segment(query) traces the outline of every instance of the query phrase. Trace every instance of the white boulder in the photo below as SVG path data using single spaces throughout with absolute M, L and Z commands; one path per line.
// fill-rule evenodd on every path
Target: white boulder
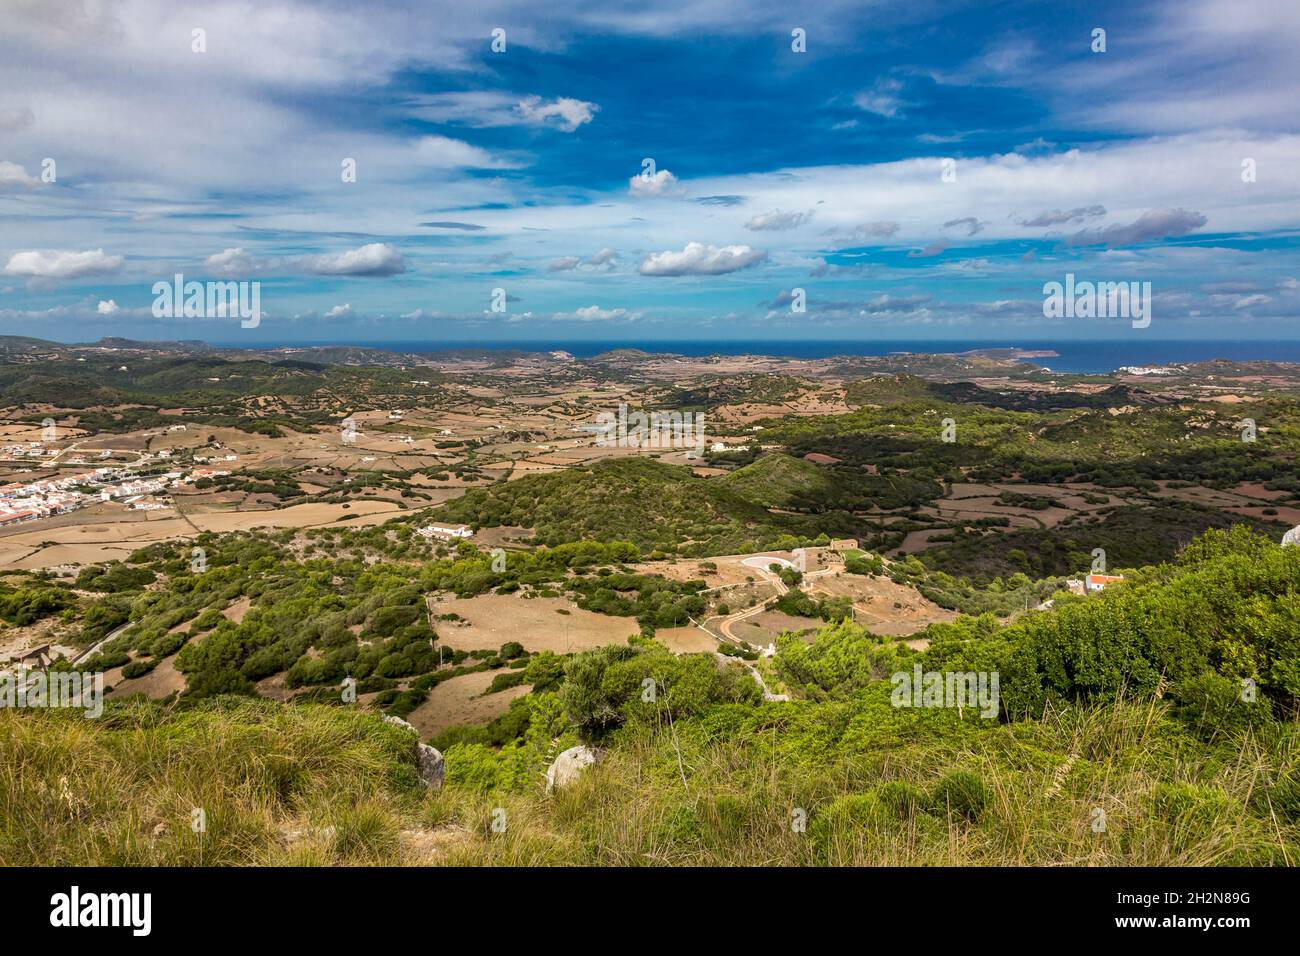
M 586 768 L 596 764 L 604 754 L 585 745 L 579 745 L 561 752 L 547 770 L 546 779 L 546 788 L 547 792 L 566 787 L 577 779 Z

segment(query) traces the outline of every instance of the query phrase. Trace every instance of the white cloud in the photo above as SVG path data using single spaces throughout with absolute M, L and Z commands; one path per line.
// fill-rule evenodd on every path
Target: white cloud
M 410 115 L 429 122 L 455 124 L 477 128 L 516 126 L 543 126 L 571 133 L 582 125 L 591 122 L 599 108 L 598 104 L 570 97 L 560 97 L 548 100 L 536 95 L 520 96 L 502 92 L 484 91 L 456 91 L 415 96 L 405 102 L 404 109 Z
M 307 271 L 320 275 L 388 276 L 406 272 L 406 266 L 401 253 L 392 245 L 384 243 L 370 243 L 353 250 L 307 257 L 304 262 Z
M 511 168 L 514 164 L 494 155 L 488 151 L 456 139 L 442 136 L 428 135 L 419 138 L 413 146 L 418 162 L 427 167 L 452 169 L 473 168 Z
M 265 270 L 265 262 L 257 260 L 250 254 L 243 249 L 235 247 L 226 249 L 210 256 L 205 261 L 205 266 L 217 274 L 225 276 L 234 276 L 245 275 Z
M 854 96 L 853 102 L 859 109 L 887 118 L 892 118 L 898 115 L 906 104 L 898 95 L 902 88 L 901 82 L 893 79 L 882 79 L 870 90 L 861 91 Z
M 100 315 L 112 315 L 122 311 L 115 301 L 111 299 L 107 300 L 100 300 L 97 305 L 96 312 Z
M 591 121 L 598 106 L 593 103 L 567 97 L 561 97 L 548 102 L 537 96 L 527 96 L 516 105 L 515 112 L 529 125 L 553 126 L 565 132 L 572 132 L 582 125 Z
M 1239 298 L 1233 305 L 1234 310 L 1241 310 L 1251 308 L 1257 305 L 1265 304 L 1272 301 L 1271 297 L 1263 294 L 1254 294 Z
M 32 176 L 28 175 L 23 166 L 7 161 L 0 161 L 0 189 L 11 187 L 34 187 L 39 185 L 39 180 Z
M 629 191 L 631 195 L 643 197 L 665 197 L 681 195 L 683 190 L 677 178 L 668 169 L 659 169 L 652 175 L 647 175 L 643 172 L 632 176 L 629 181 Z
M 387 276 L 406 272 L 405 260 L 399 250 L 387 243 L 370 243 L 348 251 L 296 257 L 258 257 L 239 247 L 228 248 L 207 258 L 204 265 L 215 274 L 232 277 L 279 272 L 287 274 L 304 273 L 316 275 Z
M 747 268 L 765 260 L 767 253 L 745 245 L 730 245 L 721 248 L 696 242 L 689 242 L 682 251 L 667 251 L 651 254 L 641 262 L 639 270 L 642 275 L 655 276 L 714 275 L 730 273 Z
M 124 261 L 123 257 L 106 255 L 102 248 L 80 252 L 53 250 L 34 250 L 12 254 L 4 271 L 9 274 L 28 276 L 35 278 L 68 279 L 82 276 L 111 274 L 120 271 Z
M 597 305 L 592 305 L 585 307 L 579 307 L 571 313 L 557 313 L 553 318 L 577 321 L 612 321 L 625 320 L 630 321 L 640 317 L 640 313 L 631 312 L 625 308 L 603 309 Z
M 341 304 L 330 308 L 325 314 L 325 318 L 348 318 L 354 315 L 353 307 L 349 304 Z

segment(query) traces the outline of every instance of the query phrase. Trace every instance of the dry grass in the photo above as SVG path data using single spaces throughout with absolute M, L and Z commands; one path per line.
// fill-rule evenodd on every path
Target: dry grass
M 481 793 L 458 786 L 430 794 L 416 783 L 408 735 L 367 714 L 328 707 L 223 702 L 192 711 L 170 712 L 161 705 L 119 704 L 95 722 L 70 714 L 0 712 L 0 862 L 10 865 L 767 865 L 1290 865 L 1300 860 L 1300 828 L 1296 823 L 1297 727 L 1291 723 L 1211 745 L 1196 739 L 1157 702 L 1064 710 L 1041 719 L 825 760 L 804 759 L 777 730 L 729 736 L 695 726 L 627 729 L 601 763 L 556 795 L 544 794 L 542 777 L 516 793 Z M 206 811 L 207 832 L 192 832 L 191 811 Z

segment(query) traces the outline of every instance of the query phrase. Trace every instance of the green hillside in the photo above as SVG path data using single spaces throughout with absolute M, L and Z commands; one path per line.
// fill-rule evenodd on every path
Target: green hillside
M 797 544 L 791 536 L 812 538 L 821 533 L 848 533 L 852 518 L 844 515 L 794 516 L 770 514 L 762 504 L 721 481 L 697 477 L 689 468 L 641 458 L 623 458 L 544 475 L 534 475 L 473 490 L 431 512 L 437 520 L 467 523 L 478 527 L 519 526 L 535 528 L 538 542 L 553 546 L 576 540 L 631 541 L 644 553 L 656 551 L 694 556 L 747 552 Z
M 1283 548 L 1240 529 L 1203 536 L 1174 563 L 1150 568 L 1099 598 L 1073 600 L 1005 627 L 986 617 L 931 627 L 932 646 L 920 655 L 849 625 L 827 626 L 812 645 L 783 638 L 775 665 L 794 701 L 764 704 L 740 667 L 720 671 L 713 655 L 674 656 L 647 639 L 566 657 L 547 680 L 488 728 L 462 728 L 439 739 L 448 764 L 445 790 L 426 792 L 417 782 L 409 738 L 372 715 L 323 704 L 289 705 L 225 698 L 175 705 L 112 701 L 99 722 L 74 712 L 1 712 L 0 862 L 92 864 L 414 863 L 555 864 L 1287 865 L 1300 860 L 1300 725 L 1300 548 Z M 999 670 L 1003 702 L 996 720 L 952 708 L 891 706 L 891 673 L 913 668 Z M 604 747 L 604 759 L 568 788 L 547 796 L 543 771 L 556 748 L 584 738 Z M 210 827 L 201 839 L 187 826 L 196 805 L 205 808 Z M 509 817 L 505 834 L 489 827 L 499 809 Z M 647 675 L 661 688 L 654 700 L 641 693 Z

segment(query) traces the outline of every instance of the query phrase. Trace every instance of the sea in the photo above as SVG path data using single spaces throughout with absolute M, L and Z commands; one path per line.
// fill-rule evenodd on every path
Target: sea
M 1027 359 L 1050 370 L 1080 374 L 1104 374 L 1125 366 L 1156 366 L 1223 359 L 1232 360 L 1266 360 L 1300 363 L 1300 340 L 1282 341 L 1159 340 L 1129 341 L 1075 340 L 1051 342 L 1021 341 L 812 341 L 743 340 L 571 341 L 421 341 L 313 343 L 371 347 L 404 352 L 424 352 L 448 349 L 520 349 L 528 351 L 564 351 L 578 358 L 587 358 L 616 349 L 636 349 L 656 353 L 672 353 L 692 356 L 758 354 L 810 359 L 847 355 L 876 356 L 904 353 L 958 353 L 981 349 L 1015 349 L 1031 352 L 1056 352 L 1055 356 Z

